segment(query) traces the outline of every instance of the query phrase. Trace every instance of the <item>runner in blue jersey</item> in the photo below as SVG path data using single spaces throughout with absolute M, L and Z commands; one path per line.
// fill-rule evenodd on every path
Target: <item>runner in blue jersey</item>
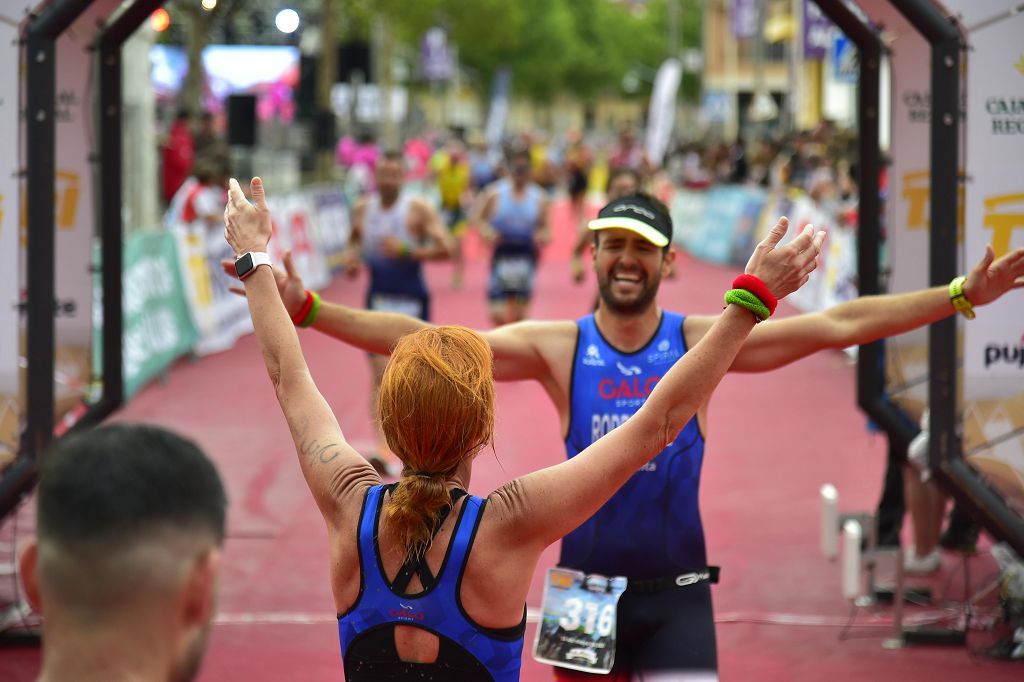
M 532 295 L 539 248 L 550 241 L 550 230 L 548 220 L 548 202 L 542 189 L 530 180 L 532 169 L 529 152 L 523 150 L 512 153 L 509 159 L 510 177 L 499 181 L 488 187 L 479 203 L 479 208 L 471 221 L 481 233 L 485 241 L 494 246 L 488 288 L 489 309 L 494 325 L 501 325 L 525 319 Z
M 465 494 L 476 454 L 494 441 L 494 371 L 492 350 L 481 334 L 462 327 L 424 327 L 397 340 L 382 381 L 377 410 L 387 438 L 404 465 L 400 482 L 386 487 L 371 466 L 347 444 L 334 414 L 312 381 L 293 325 L 315 323 L 320 304 L 290 320 L 266 252 L 273 228 L 261 181 L 252 179 L 253 206 L 246 201 L 236 181 L 232 180 L 224 234 L 238 258 L 255 330 L 278 400 L 292 433 L 302 472 L 327 526 L 332 590 L 347 681 L 370 682 L 398 679 L 513 682 L 519 679 L 526 615 L 525 603 L 536 565 L 545 549 L 588 519 L 686 427 L 728 369 L 757 320 L 750 300 L 732 300 L 701 344 L 670 367 L 634 415 L 569 460 L 513 480 L 484 498 Z M 802 286 L 815 266 L 821 240 L 807 231 L 787 246 L 777 247 L 786 230 L 781 225 L 758 247 L 747 266 L 751 281 L 764 291 L 743 287 L 762 301 L 784 296 Z M 609 630 L 614 604 L 605 604 L 599 630 Z
M 672 316 L 655 302 L 659 283 L 676 259 L 664 236 L 672 232 L 655 230 L 647 216 L 625 221 L 627 211 L 614 211 L 627 196 L 601 209 L 606 221 L 595 222 L 593 264 L 599 285 L 600 302 L 595 314 L 580 321 L 525 321 L 484 332 L 494 354 L 495 380 L 535 380 L 543 386 L 558 413 L 570 457 L 589 442 L 587 436 L 621 423 L 633 408 L 629 401 L 647 400 L 648 380 L 661 372 L 654 364 L 658 353 L 692 353 L 720 315 Z M 615 515 L 601 511 L 566 543 L 565 562 L 577 562 L 583 570 L 620 570 L 634 585 L 621 599 L 615 674 L 620 679 L 649 679 L 713 678 L 716 665 L 710 593 L 704 571 L 692 570 L 705 563 L 703 533 L 696 511 L 701 456 L 707 429 L 707 405 L 681 428 L 671 447 L 644 469 L 608 504 L 619 507 L 627 496 L 651 494 L 664 503 L 659 507 L 645 499 L 638 501 L 649 509 L 648 515 L 623 533 Z M 933 323 L 956 313 L 946 285 L 915 292 L 859 298 L 820 312 L 789 317 L 755 327 L 729 370 L 739 372 L 769 371 L 825 349 L 864 344 Z M 424 322 L 402 315 L 378 314 L 325 302 L 313 327 L 342 341 L 370 351 L 386 353 L 399 337 L 426 326 Z M 1024 284 L 1024 248 L 1012 251 L 997 260 L 990 247 L 963 284 L 966 296 L 975 307 L 985 305 Z M 278 273 L 278 290 L 289 312 L 302 306 L 302 282 Z M 580 396 L 581 384 L 589 382 L 598 395 Z M 638 198 L 653 205 L 664 223 L 669 217 L 651 198 Z M 681 556 L 675 542 L 687 543 L 693 555 Z M 592 328 L 602 342 L 581 343 Z M 644 544 L 634 543 L 622 535 L 642 537 Z M 666 572 L 652 579 L 652 565 Z
M 422 261 L 449 258 L 453 251 L 452 238 L 443 228 L 439 217 L 425 200 L 403 194 L 404 164 L 401 154 L 387 151 L 377 163 L 375 174 L 377 191 L 359 200 L 352 214 L 350 239 L 345 256 L 346 272 L 353 277 L 363 263 L 369 269 L 369 285 L 366 297 L 366 308 L 371 310 L 406 314 L 428 322 L 430 318 L 430 299 L 422 271 Z M 377 424 L 377 453 L 369 459 L 382 474 L 393 475 L 398 471 L 398 463 Z M 372 415 L 381 376 L 387 361 L 386 355 L 370 354 L 370 361 L 373 379 L 373 389 L 370 396 Z

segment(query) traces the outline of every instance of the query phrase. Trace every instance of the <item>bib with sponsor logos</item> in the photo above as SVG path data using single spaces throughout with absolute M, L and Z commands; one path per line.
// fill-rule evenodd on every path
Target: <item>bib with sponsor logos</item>
M 494 276 L 498 286 L 505 290 L 514 291 L 529 289 L 533 275 L 535 259 L 529 256 L 520 256 L 512 255 L 496 258 L 494 262 Z
M 699 483 L 705 443 L 694 418 L 688 422 L 669 446 L 641 468 L 592 517 L 563 539 L 559 564 L 590 573 L 627 576 L 630 580 L 673 576 L 707 566 L 704 537 L 698 505 Z M 638 411 L 661 378 L 687 350 L 682 331 L 684 316 L 664 310 L 657 331 L 641 349 L 629 353 L 620 351 L 605 340 L 591 314 L 577 321 L 579 330 L 571 383 L 569 428 L 566 440 L 567 457 L 574 457 L 607 432 L 620 425 Z
M 614 664 L 616 645 L 616 622 L 617 604 L 627 585 L 627 578 L 585 574 L 580 571 L 561 568 L 549 568 L 547 574 L 542 604 L 542 616 L 534 642 L 534 658 L 539 661 L 561 667 L 593 673 L 609 673 Z

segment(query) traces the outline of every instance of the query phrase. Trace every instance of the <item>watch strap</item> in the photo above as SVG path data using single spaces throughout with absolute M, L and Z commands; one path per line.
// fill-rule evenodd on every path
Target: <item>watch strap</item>
M 272 262 L 268 253 L 264 252 L 248 252 L 236 259 L 236 263 L 243 258 L 249 257 L 251 260 L 251 268 L 245 273 L 239 275 L 239 278 L 243 280 L 247 278 L 253 274 L 259 266 L 264 265 L 272 266 Z
M 963 287 L 966 281 L 966 277 L 961 275 L 953 279 L 949 285 L 949 294 L 951 302 L 956 311 L 960 312 L 966 319 L 974 319 L 976 316 L 972 304 L 966 296 L 963 290 Z

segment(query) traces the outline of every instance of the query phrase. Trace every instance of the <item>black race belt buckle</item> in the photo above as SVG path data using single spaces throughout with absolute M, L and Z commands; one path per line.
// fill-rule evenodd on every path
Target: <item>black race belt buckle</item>
M 710 566 L 703 569 L 665 577 L 646 579 L 629 579 L 627 591 L 642 592 L 657 592 L 672 589 L 684 588 L 693 585 L 705 582 L 715 584 L 719 583 L 720 566 Z

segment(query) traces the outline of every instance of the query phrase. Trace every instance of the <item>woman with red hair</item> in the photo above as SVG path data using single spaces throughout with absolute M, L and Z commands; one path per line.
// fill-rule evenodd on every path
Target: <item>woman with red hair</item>
M 346 679 L 353 682 L 411 677 L 423 680 L 518 680 L 525 625 L 525 601 L 534 570 L 543 550 L 587 520 L 638 470 L 675 438 L 720 381 L 755 323 L 771 314 L 776 300 L 799 288 L 815 265 L 820 241 L 802 238 L 787 247 L 775 248 L 786 230 L 778 228 L 758 246 L 747 267 L 746 286 L 727 293 L 727 308 L 708 334 L 667 371 L 637 413 L 572 459 L 516 479 L 483 498 L 467 494 L 475 455 L 493 441 L 494 405 L 492 353 L 481 335 L 463 327 L 427 327 L 399 339 L 381 382 L 378 410 L 385 438 L 404 466 L 400 482 L 385 487 L 375 470 L 345 441 L 336 419 L 311 378 L 293 326 L 311 324 L 319 309 L 319 298 L 309 293 L 306 305 L 291 320 L 281 301 L 266 251 L 272 231 L 262 183 L 254 177 L 250 191 L 256 206 L 248 204 L 237 182 L 231 179 L 225 234 L 236 255 L 236 270 L 244 283 L 252 318 L 269 374 L 292 433 L 302 471 L 329 530 L 331 577 Z

